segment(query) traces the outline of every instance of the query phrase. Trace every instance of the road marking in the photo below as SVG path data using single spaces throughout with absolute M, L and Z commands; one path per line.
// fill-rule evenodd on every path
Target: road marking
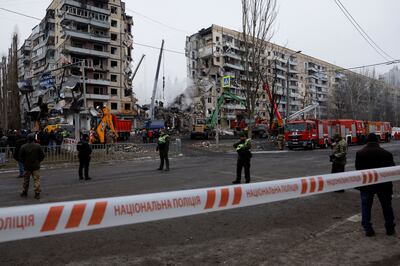
M 356 214 L 356 215 L 349 217 L 347 220 L 351 222 L 357 223 L 361 222 L 362 216 L 361 218 L 361 214 Z

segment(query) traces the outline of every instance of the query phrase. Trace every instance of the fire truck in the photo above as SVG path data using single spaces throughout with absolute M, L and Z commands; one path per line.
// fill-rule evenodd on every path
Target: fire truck
M 309 119 L 311 120 L 297 120 L 291 121 L 286 123 L 285 128 L 285 136 L 286 146 L 291 150 L 295 148 L 303 148 L 314 149 L 318 146 L 322 148 L 327 148 L 331 144 L 331 140 L 330 127 L 328 120 Z
M 367 131 L 366 122 L 359 120 L 341 119 L 337 119 L 339 120 L 329 120 L 329 124 L 331 125 L 332 129 L 332 135 L 333 137 L 336 133 L 337 134 L 347 141 L 348 144 L 364 144 L 366 140 L 367 135 L 368 135 Z
M 375 133 L 381 141 L 390 142 L 391 138 L 392 127 L 391 126 L 389 122 L 375 122 L 369 121 L 365 123 L 366 125 L 366 130 L 367 134 L 371 133 Z

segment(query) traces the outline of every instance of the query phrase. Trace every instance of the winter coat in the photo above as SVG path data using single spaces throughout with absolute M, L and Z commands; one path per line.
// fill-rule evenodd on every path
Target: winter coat
M 332 162 L 339 164 L 345 165 L 346 163 L 346 159 L 348 146 L 346 141 L 342 139 L 342 140 L 337 143 L 333 148 L 333 151 Z
M 20 151 L 19 154 L 19 158 L 20 160 L 23 164 L 25 169 L 29 171 L 35 171 L 40 169 L 40 163 L 44 160 L 45 156 L 45 155 L 40 145 L 35 143 L 27 143 L 22 146 Z
M 90 145 L 86 142 L 79 141 L 77 145 L 78 157 L 80 159 L 89 159 L 91 155 L 92 151 Z
M 368 143 L 363 149 L 359 150 L 356 154 L 356 159 L 355 164 L 356 170 L 362 170 L 378 168 L 389 167 L 395 166 L 392 154 L 379 146 L 379 143 Z M 392 182 L 385 183 L 361 187 L 360 190 L 374 193 L 375 192 L 382 189 L 390 193 L 392 190 Z
M 249 139 L 245 140 L 242 140 L 234 144 L 233 146 L 236 150 L 238 154 L 238 159 L 241 160 L 248 160 L 252 157 L 251 150 L 251 140 Z

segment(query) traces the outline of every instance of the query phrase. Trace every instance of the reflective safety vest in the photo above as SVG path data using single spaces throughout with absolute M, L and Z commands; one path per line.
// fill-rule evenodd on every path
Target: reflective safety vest
M 251 139 L 248 139 L 244 142 L 246 143 L 240 144 L 238 145 L 236 149 L 236 151 L 240 151 L 241 150 L 249 147 L 251 143 Z
M 165 144 L 167 142 L 167 138 L 170 137 L 166 134 L 161 136 L 160 136 L 158 140 L 158 143 L 161 144 Z

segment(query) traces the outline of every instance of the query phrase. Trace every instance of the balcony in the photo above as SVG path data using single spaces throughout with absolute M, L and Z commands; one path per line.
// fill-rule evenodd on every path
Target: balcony
M 110 100 L 110 96 L 108 95 L 92 94 L 86 94 L 86 98 L 92 100 Z
M 110 86 L 111 82 L 107 80 L 101 79 L 86 79 L 86 83 L 89 84 L 95 85 L 106 86 Z
M 92 18 L 76 16 L 68 13 L 64 13 L 61 18 L 61 23 L 63 23 L 65 21 L 72 21 L 87 24 L 98 27 L 99 28 L 106 29 L 110 29 L 110 22 L 109 24 L 108 20 L 104 21 L 103 20 L 99 20 Z
M 223 55 L 224 57 L 228 57 L 238 60 L 242 60 L 242 57 L 234 53 L 224 53 Z
M 86 9 L 91 11 L 96 12 L 107 15 L 109 15 L 111 14 L 110 10 L 96 7 L 91 5 L 85 5 L 85 7 Z M 78 8 L 82 8 L 83 4 L 77 1 L 71 0 L 61 0 L 60 6 L 68 5 L 73 6 Z
M 69 36 L 74 38 L 81 39 L 93 42 L 97 42 L 102 43 L 109 44 L 111 40 L 110 37 L 91 34 L 87 32 L 77 31 L 73 30 L 69 30 L 65 29 L 64 32 L 66 36 Z
M 99 51 L 91 49 L 84 48 L 74 47 L 70 45 L 66 45 L 65 48 L 66 51 L 72 53 L 83 55 L 87 55 L 92 56 L 103 58 L 108 58 L 110 57 L 110 53 L 108 52 Z
M 245 70 L 243 66 L 241 65 L 237 65 L 228 63 L 224 63 L 224 67 L 227 67 L 238 70 L 243 71 Z

